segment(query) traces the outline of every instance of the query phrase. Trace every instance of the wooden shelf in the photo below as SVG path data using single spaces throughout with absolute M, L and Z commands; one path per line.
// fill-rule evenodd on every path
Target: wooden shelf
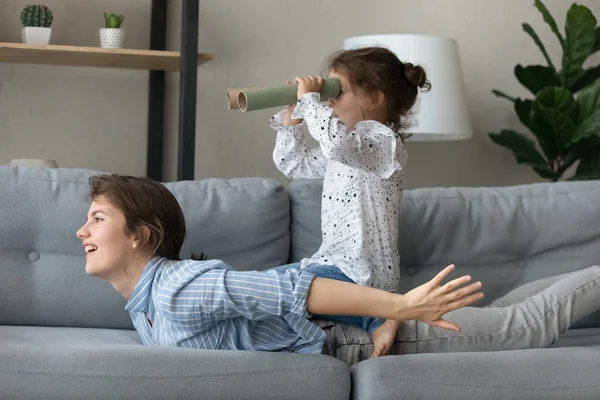
M 76 66 L 110 68 L 120 68 L 169 71 L 179 71 L 180 63 L 180 53 L 175 51 L 165 51 L 134 49 L 109 49 L 97 47 L 70 46 L 60 45 L 35 45 L 19 43 L 0 42 L 0 62 Z M 198 56 L 198 65 L 214 59 L 214 55 L 201 53 Z

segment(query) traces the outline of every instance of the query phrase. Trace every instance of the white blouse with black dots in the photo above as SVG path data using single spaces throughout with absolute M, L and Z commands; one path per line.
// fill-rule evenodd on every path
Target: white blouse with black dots
M 399 256 L 397 247 L 398 237 L 398 211 L 403 192 L 404 173 L 407 154 L 401 138 L 388 127 L 376 121 L 360 121 L 353 130 L 343 124 L 334 114 L 332 109 L 321 104 L 319 93 L 308 93 L 300 98 L 292 115 L 293 119 L 304 119 L 303 124 L 294 126 L 283 126 L 284 109 L 270 119 L 270 126 L 278 132 L 273 157 L 276 166 L 283 174 L 292 179 L 313 178 L 324 178 L 323 186 L 321 216 L 322 240 L 320 248 L 312 257 L 303 259 L 300 264 L 303 268 L 311 264 L 335 265 L 358 284 L 388 290 L 396 290 L 400 280 Z M 308 149 L 301 127 L 305 122 L 312 137 L 318 141 L 320 146 Z

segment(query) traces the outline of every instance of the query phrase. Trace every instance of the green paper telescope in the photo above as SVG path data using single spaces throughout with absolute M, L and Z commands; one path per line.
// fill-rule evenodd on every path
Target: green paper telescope
M 229 89 L 227 94 L 228 98 L 228 105 L 229 109 L 234 109 L 239 108 L 242 112 L 260 110 L 275 107 L 285 106 L 297 103 L 297 84 L 289 84 L 262 88 L 238 89 Z M 323 87 L 320 93 L 321 100 L 339 96 L 341 89 L 339 80 L 336 78 L 325 78 Z M 236 94 L 238 98 L 234 101 Z

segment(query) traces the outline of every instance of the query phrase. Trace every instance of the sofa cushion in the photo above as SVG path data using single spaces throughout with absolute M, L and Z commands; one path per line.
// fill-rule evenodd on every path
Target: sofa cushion
M 53 347 L 59 347 L 67 345 L 92 347 L 110 345 L 108 346 L 127 345 L 143 345 L 138 333 L 134 330 L 120 329 L 71 328 L 53 327 L 9 326 L 4 326 L 0 325 L 0 348 L 6 348 L 18 345 L 28 346 Z
M 435 399 L 523 399 L 534 400 L 591 399 L 596 398 L 600 392 L 600 346 L 572 347 L 485 352 L 424 354 L 391 356 L 360 362 L 350 368 L 352 379 L 352 399 L 376 399 L 380 400 L 404 398 Z
M 600 346 L 600 328 L 587 328 L 585 329 L 572 329 L 562 334 L 559 338 L 551 347 L 559 347 L 582 346 Z
M 193 350 L 180 348 L 153 348 L 140 345 L 135 331 L 73 328 L 27 327 L 0 326 L 0 379 L 1 397 L 9 399 L 29 399 L 50 398 L 71 399 L 84 397 L 88 399 L 164 399 L 187 398 L 226 399 L 314 399 L 318 398 L 348 400 L 350 393 L 350 377 L 347 365 L 341 361 L 328 356 L 236 351 Z
M 506 187 L 460 188 L 431 188 L 406 190 L 399 214 L 399 246 L 402 276 L 398 290 L 402 293 L 431 279 L 446 265 L 454 263 L 458 268 L 451 276 L 470 274 L 477 280 L 482 280 L 486 297 L 479 305 L 486 305 L 520 285 L 533 280 L 577 270 L 600 263 L 600 181 L 544 183 Z M 322 180 L 294 180 L 289 186 L 291 205 L 291 261 L 297 261 L 314 253 L 321 243 L 320 215 Z M 577 326 L 583 327 L 600 326 L 600 314 L 596 313 Z
M 54 169 L 8 166 L 0 166 L 0 325 L 28 325 L 111 328 L 134 328 L 125 309 L 125 300 L 106 282 L 85 274 L 85 255 L 75 231 L 84 223 L 89 205 L 86 198 L 89 177 L 103 172 L 79 169 Z M 170 182 L 164 185 L 174 193 L 184 211 L 188 233 L 181 253 L 181 257 L 189 257 L 192 252 L 202 251 L 212 258 L 220 258 L 240 269 L 262 269 L 287 263 L 289 255 L 289 201 L 286 190 L 274 180 L 258 178 L 241 178 Z

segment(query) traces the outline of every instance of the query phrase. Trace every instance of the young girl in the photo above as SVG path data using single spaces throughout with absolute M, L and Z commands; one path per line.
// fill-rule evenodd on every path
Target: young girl
M 88 274 L 107 280 L 127 301 L 126 307 L 144 344 L 150 346 L 174 346 L 204 349 L 229 349 L 329 354 L 353 364 L 369 357 L 374 347 L 359 329 L 335 324 L 322 330 L 308 319 L 312 313 L 322 314 L 371 316 L 405 321 L 391 349 L 392 354 L 424 352 L 505 350 L 549 346 L 572 324 L 600 308 L 600 267 L 595 266 L 572 273 L 529 283 L 510 293 L 489 308 L 465 307 L 482 298 L 479 282 L 463 286 L 471 277 L 462 277 L 442 284 L 454 266 L 447 267 L 432 280 L 402 295 L 345 282 L 317 277 L 306 270 L 291 269 L 282 274 L 272 270 L 240 272 L 220 260 L 180 260 L 179 256 L 186 232 L 184 215 L 176 199 L 163 184 L 149 179 L 112 175 L 101 175 L 90 178 L 90 196 L 92 200 L 85 223 L 77 232 L 86 253 L 85 269 Z M 460 334 L 435 327 L 446 313 L 464 329 Z
M 329 107 L 322 105 L 319 93 L 323 84 L 322 77 L 298 77 L 298 102 L 272 117 L 269 125 L 278 132 L 273 157 L 275 163 L 279 170 L 291 179 L 306 178 L 324 178 L 321 213 L 322 243 L 317 252 L 311 257 L 289 267 L 307 268 L 318 276 L 325 276 L 390 291 L 398 287 L 400 276 L 398 245 L 398 212 L 402 196 L 405 167 L 407 157 L 401 132 L 407 125 L 420 88 L 428 90 L 431 86 L 422 67 L 402 62 L 389 50 L 377 46 L 339 52 L 332 57 L 328 65 L 329 77 L 339 78 L 341 85 L 340 96 L 328 99 Z M 367 319 L 357 319 L 358 324 L 372 334 L 377 346 L 373 357 L 387 353 L 399 327 L 399 322 Z M 315 148 L 308 148 L 300 126 L 305 120 L 310 134 L 320 145 Z M 439 326 L 459 331 L 459 327 L 448 322 Z M 349 318 L 331 317 L 349 323 Z

